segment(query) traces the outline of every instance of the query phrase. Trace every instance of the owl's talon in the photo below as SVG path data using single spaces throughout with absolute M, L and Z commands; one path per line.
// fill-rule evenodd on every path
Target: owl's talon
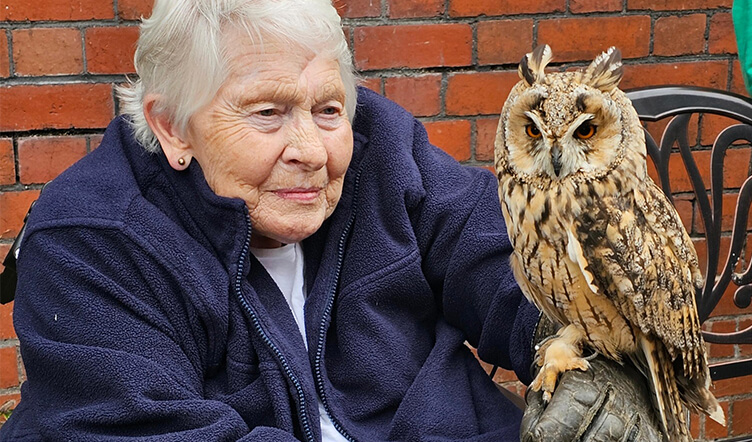
M 549 344 L 550 346 L 550 341 L 558 337 L 554 334 L 549 336 L 548 336 L 535 345 L 535 350 L 541 352 L 545 352 L 545 348 L 547 348 Z
M 544 403 L 549 401 L 552 396 L 560 375 L 566 371 L 577 369 L 585 371 L 590 367 L 587 359 L 581 357 L 580 333 L 572 324 L 562 328 L 559 333 L 544 340 L 537 346 L 535 362 L 541 369 L 529 387 L 535 391 L 542 391 Z
M 589 362 L 593 360 L 598 356 L 601 354 L 596 350 L 594 350 L 592 354 L 585 357 L 583 357 L 583 359 Z

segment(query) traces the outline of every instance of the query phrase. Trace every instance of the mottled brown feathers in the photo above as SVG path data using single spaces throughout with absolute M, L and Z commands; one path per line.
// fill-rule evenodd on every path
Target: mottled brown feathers
M 550 317 L 566 326 L 556 340 L 557 352 L 540 349 L 541 371 L 532 387 L 552 392 L 557 375 L 567 367 L 585 367 L 575 351 L 583 342 L 614 360 L 632 359 L 650 379 L 657 409 L 670 440 L 690 440 L 681 404 L 723 422 L 723 413 L 709 390 L 709 373 L 694 295 L 703 282 L 693 244 L 672 204 L 647 175 L 644 133 L 632 104 L 617 86 L 622 74 L 621 55 L 615 47 L 600 55 L 583 72 L 544 72 L 551 58 L 551 49 L 544 45 L 524 57 L 519 68 L 521 81 L 514 87 L 503 107 L 497 132 L 495 162 L 503 211 L 515 253 L 511 262 L 516 277 L 525 295 Z M 527 128 L 533 124 L 541 136 L 531 137 Z M 554 357 L 554 353 L 574 355 L 568 358 Z

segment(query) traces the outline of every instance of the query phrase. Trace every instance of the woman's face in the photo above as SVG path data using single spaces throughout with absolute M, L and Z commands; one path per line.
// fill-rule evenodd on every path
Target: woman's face
M 253 229 L 251 244 L 256 247 L 277 247 L 285 243 L 298 242 L 314 233 L 333 211 L 341 195 L 344 176 L 351 159 L 353 140 L 352 131 L 345 108 L 345 91 L 336 59 L 312 53 L 304 49 L 287 46 L 268 39 L 260 50 L 238 33 L 229 39 L 229 76 L 212 101 L 201 109 L 191 118 L 185 138 L 191 154 L 200 164 L 210 187 L 220 196 L 243 198 L 248 207 Z

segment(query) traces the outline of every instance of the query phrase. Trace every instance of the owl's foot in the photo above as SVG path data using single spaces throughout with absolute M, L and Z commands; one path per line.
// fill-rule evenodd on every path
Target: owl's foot
M 582 355 L 581 343 L 582 337 L 581 332 L 572 325 L 568 325 L 552 338 L 544 341 L 537 347 L 536 362 L 541 369 L 529 387 L 536 391 L 543 391 L 542 399 L 546 402 L 550 401 L 560 375 L 566 371 L 577 369 L 585 371 L 589 368 L 589 362 Z

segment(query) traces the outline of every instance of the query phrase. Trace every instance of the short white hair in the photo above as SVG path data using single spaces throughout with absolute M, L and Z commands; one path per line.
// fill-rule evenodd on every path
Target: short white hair
M 228 76 L 223 36 L 236 28 L 244 30 L 254 44 L 261 45 L 264 37 L 305 48 L 320 53 L 329 54 L 339 62 L 340 72 L 346 94 L 345 107 L 351 122 L 355 112 L 357 79 L 339 16 L 329 0 L 156 0 L 150 18 L 142 20 L 134 62 L 139 79 L 117 89 L 121 104 L 121 112 L 129 116 L 136 138 L 148 151 L 155 152 L 161 148 L 144 115 L 144 96 L 155 93 L 161 97 L 155 104 L 154 112 L 163 114 L 184 133 L 192 115 L 212 99 Z

